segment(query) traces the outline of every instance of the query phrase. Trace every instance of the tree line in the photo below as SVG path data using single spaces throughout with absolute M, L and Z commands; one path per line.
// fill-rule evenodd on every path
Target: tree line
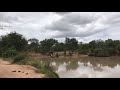
M 109 39 L 104 41 L 102 40 L 94 40 L 88 43 L 84 43 L 80 42 L 74 38 L 68 38 L 66 37 L 64 42 L 58 42 L 58 40 L 52 38 L 48 39 L 47 39 L 40 41 L 38 39 L 34 38 L 32 38 L 28 40 L 22 35 L 18 33 L 14 32 L 11 32 L 11 33 L 4 35 L 0 36 L 0 55 L 4 54 L 6 51 L 11 50 L 15 50 L 19 52 L 30 52 L 37 53 L 46 54 L 50 52 L 64 52 L 64 55 L 66 55 L 66 51 L 68 51 L 70 56 L 71 55 L 74 53 L 83 54 L 91 56 L 107 56 L 120 55 L 120 40 L 115 40 Z

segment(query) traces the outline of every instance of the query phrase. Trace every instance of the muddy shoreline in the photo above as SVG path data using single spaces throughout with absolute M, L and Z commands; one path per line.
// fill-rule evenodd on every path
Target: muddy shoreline
M 36 68 L 32 67 L 34 66 L 27 65 L 23 65 L 11 64 L 10 62 L 2 60 L 1 58 L 0 61 L 0 78 L 43 78 L 46 76 L 43 74 L 34 72 L 36 71 Z

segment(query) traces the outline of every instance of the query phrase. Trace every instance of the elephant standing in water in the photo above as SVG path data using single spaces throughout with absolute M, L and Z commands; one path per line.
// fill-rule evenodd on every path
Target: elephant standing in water
M 54 56 L 54 52 L 52 51 L 51 52 L 50 50 L 49 55 L 52 59 Z
M 59 57 L 59 54 L 57 52 L 55 55 L 55 52 L 51 51 L 50 50 L 49 55 L 51 58 L 58 57 Z

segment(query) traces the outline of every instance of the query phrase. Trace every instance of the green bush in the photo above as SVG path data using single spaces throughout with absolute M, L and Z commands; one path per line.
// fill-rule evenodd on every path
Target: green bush
M 114 48 L 107 48 L 106 50 L 108 51 L 111 56 L 116 54 L 116 51 L 118 51 Z
M 94 55 L 98 57 L 106 57 L 110 56 L 108 51 L 104 49 L 100 48 L 96 48 L 94 51 Z
M 88 54 L 88 50 L 84 49 L 82 49 L 78 51 L 78 54 Z
M 14 60 L 13 64 L 14 63 L 18 62 L 24 59 L 25 57 L 25 55 L 18 55 L 13 58 Z
M 40 62 L 35 61 L 34 63 L 34 61 L 30 64 L 33 66 L 37 68 L 41 68 L 42 67 Z
M 54 72 L 53 71 L 51 68 L 41 68 L 43 69 L 38 69 L 38 72 L 45 74 L 46 74 L 46 78 L 59 78 L 58 74 L 57 74 Z
M 31 65 L 35 67 L 40 69 L 45 68 L 50 68 L 50 64 L 46 61 L 42 62 L 39 60 L 33 60 L 35 61 L 31 61 L 30 64 Z
M 7 58 L 11 58 L 17 55 L 18 54 L 16 50 L 9 50 L 5 51 L 2 55 L 2 57 Z
M 2 55 L 2 51 L 0 49 L 0 58 Z
M 59 76 L 54 72 L 53 71 L 51 67 L 50 68 L 50 63 L 46 61 L 41 62 L 41 60 L 32 60 L 29 64 L 37 68 L 37 72 L 45 74 L 47 78 L 59 78 Z

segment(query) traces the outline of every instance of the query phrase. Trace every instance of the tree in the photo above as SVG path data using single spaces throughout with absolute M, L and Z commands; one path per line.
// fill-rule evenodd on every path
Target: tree
M 89 53 L 89 44 L 85 43 L 84 44 L 83 43 L 79 44 L 79 46 L 78 53 L 81 54 L 85 54 L 85 55 Z
M 65 47 L 65 44 L 63 43 L 58 43 L 53 47 L 54 49 L 54 51 L 59 52 L 60 51 L 64 51 Z
M 35 52 L 35 53 L 39 52 L 39 40 L 34 38 L 30 39 L 27 41 L 30 43 L 28 47 L 29 51 Z
M 40 42 L 40 52 L 44 54 L 50 52 L 50 51 L 54 51 L 54 49 L 55 45 L 59 42 L 57 40 L 53 39 L 46 39 Z
M 86 54 L 92 56 L 109 56 L 120 55 L 120 41 L 119 40 L 115 40 L 109 39 L 104 41 L 102 40 L 94 40 L 86 44 L 81 44 L 83 43 L 79 44 L 79 48 L 78 52 L 81 54 Z
M 106 47 L 113 48 L 115 47 L 114 41 L 111 39 L 109 39 L 105 41 L 105 43 Z
M 117 52 L 117 54 L 120 55 L 120 43 L 116 46 Z
M 78 49 L 78 42 L 75 38 L 71 38 L 71 39 L 66 37 L 65 42 L 65 44 L 66 50 L 74 52 L 74 51 Z
M 28 41 L 20 34 L 19 34 L 15 32 L 12 32 L 4 36 L 1 36 L 0 41 L 0 47 L 2 51 L 5 51 L 9 49 L 9 48 L 13 48 L 17 50 L 18 51 L 23 51 L 27 50 Z
M 27 40 L 31 43 L 39 43 L 39 40 L 35 38 L 34 38 Z
M 106 57 L 110 56 L 108 51 L 104 49 L 100 48 L 96 48 L 94 51 L 94 56 L 101 57 Z

